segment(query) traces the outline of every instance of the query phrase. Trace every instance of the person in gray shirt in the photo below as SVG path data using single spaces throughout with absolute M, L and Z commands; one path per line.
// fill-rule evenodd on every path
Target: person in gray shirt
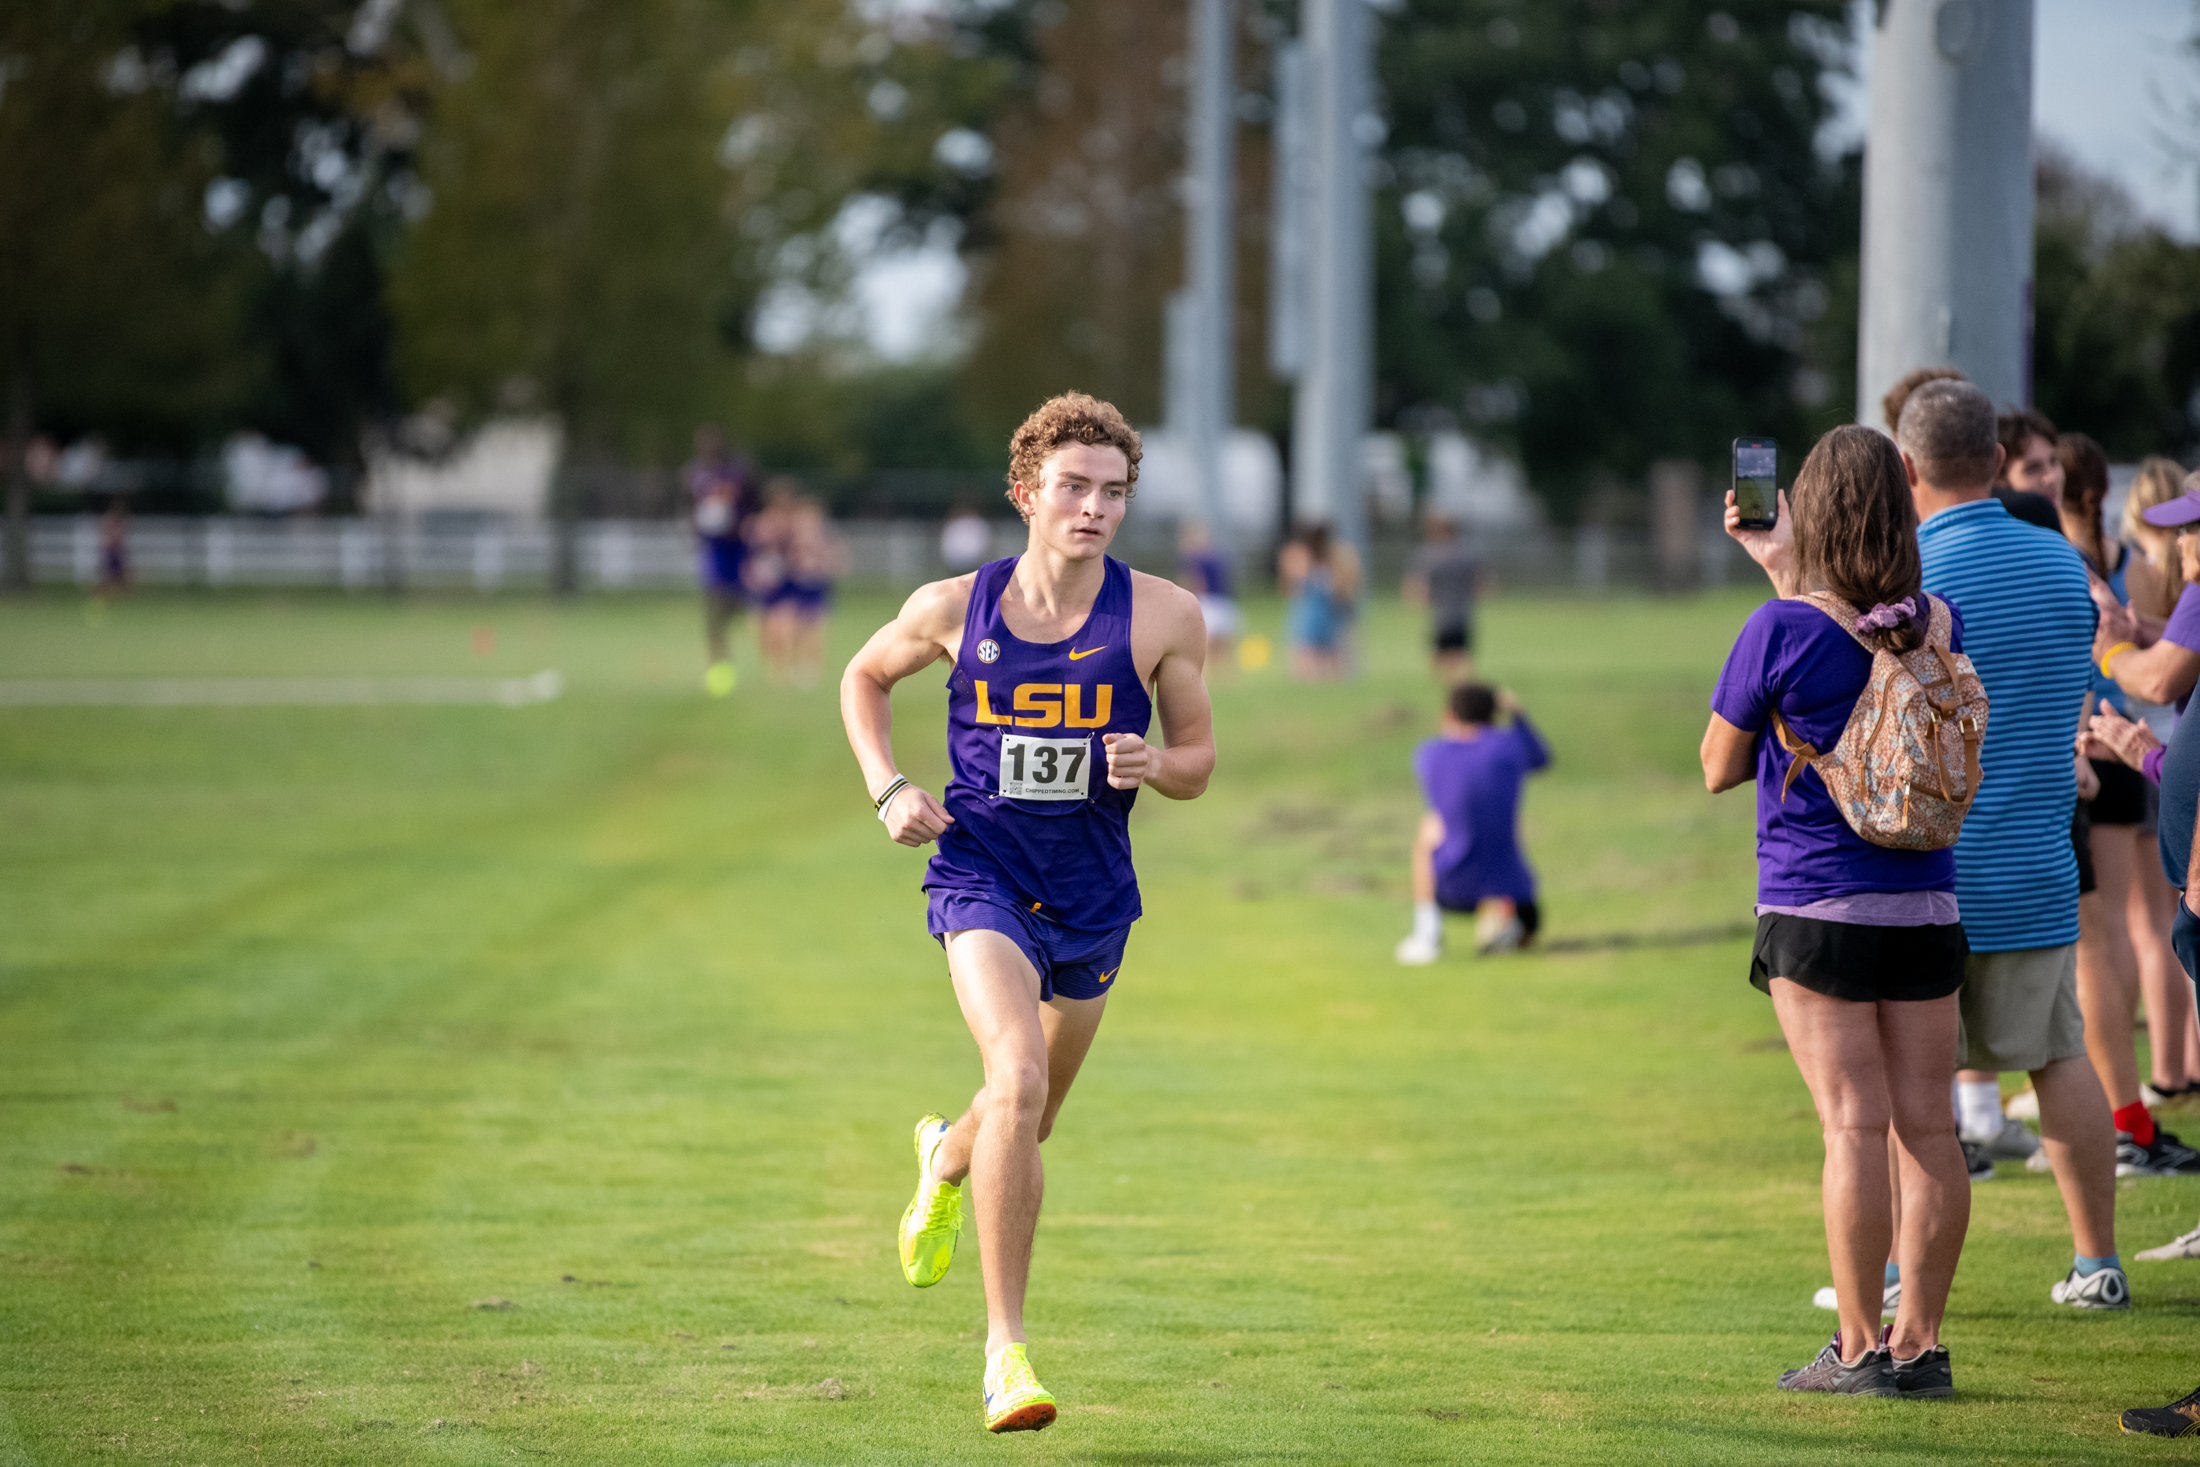
M 1430 613 L 1433 665 L 1438 677 L 1454 687 L 1472 679 L 1473 608 L 1480 582 L 1480 560 L 1470 543 L 1461 537 L 1454 521 L 1432 512 L 1424 519 L 1423 542 L 1410 559 L 1402 589 L 1407 600 L 1426 607 Z

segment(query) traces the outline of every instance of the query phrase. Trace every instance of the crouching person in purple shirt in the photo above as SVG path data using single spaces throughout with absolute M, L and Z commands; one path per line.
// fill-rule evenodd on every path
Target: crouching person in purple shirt
M 1827 433 L 1808 456 L 1772 530 L 1742 531 L 1729 494 L 1726 529 L 1767 572 L 1779 597 L 1752 613 L 1721 672 L 1700 757 L 1708 789 L 1716 793 L 1756 780 L 1760 879 L 1750 981 L 1771 996 L 1784 1037 L 1813 1096 L 1824 1134 L 1823 1210 L 1841 1327 L 1813 1362 L 1779 1377 L 1782 1389 L 1882 1396 L 1949 1396 L 1953 1381 L 1939 1326 L 1970 1217 L 1969 1183 L 1950 1102 L 1967 947 L 1957 903 L 1954 851 L 1892 849 L 1867 842 L 1847 823 L 1815 768 L 1793 772 L 1774 720 L 1810 749 L 1832 750 L 1868 683 L 1875 646 L 1903 652 L 1921 646 L 1932 606 L 1922 587 L 1916 516 L 1899 453 L 1886 437 L 1852 425 Z M 1854 631 L 1797 595 L 1826 590 L 1865 613 Z M 1890 1338 L 1880 1343 L 1887 1259 L 1897 1259 L 1903 1286 Z M 1893 1237 L 1888 1152 L 1890 1119 L 1902 1192 L 1900 1238 Z
M 1528 775 L 1551 762 L 1548 749 L 1511 693 L 1466 683 L 1449 691 L 1439 734 L 1416 750 L 1415 767 L 1428 807 L 1417 830 L 1413 854 L 1414 929 L 1394 950 L 1398 963 L 1412 965 L 1433 964 L 1442 953 L 1443 911 L 1478 912 L 1478 947 L 1485 954 L 1526 946 L 1540 927 L 1534 876 L 1517 845 L 1517 818 L 1521 787 Z M 1509 728 L 1495 726 L 1500 709 L 1512 718 Z

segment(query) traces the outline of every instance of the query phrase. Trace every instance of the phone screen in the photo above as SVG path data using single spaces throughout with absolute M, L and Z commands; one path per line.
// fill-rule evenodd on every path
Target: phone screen
M 1733 446 L 1734 459 L 1733 484 L 1739 517 L 1746 524 L 1754 522 L 1768 527 L 1777 519 L 1777 444 L 1768 439 L 1736 439 Z

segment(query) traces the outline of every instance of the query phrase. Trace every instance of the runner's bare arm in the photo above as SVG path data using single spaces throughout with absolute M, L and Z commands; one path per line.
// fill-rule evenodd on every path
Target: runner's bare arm
M 975 577 L 968 575 L 923 586 L 912 594 L 896 618 L 877 631 L 848 664 L 841 682 L 841 707 L 847 736 L 861 768 L 867 789 L 874 800 L 899 777 L 891 742 L 891 690 L 899 682 L 951 654 L 960 632 Z M 897 792 L 883 812 L 888 834 L 900 844 L 919 846 L 940 836 L 953 819 L 931 794 L 912 784 Z
M 1196 799 L 1205 790 L 1215 762 L 1210 703 L 1202 672 L 1207 643 L 1205 623 L 1196 597 L 1168 582 L 1141 574 L 1136 579 L 1134 645 L 1153 635 L 1160 651 L 1151 675 L 1166 748 L 1157 749 L 1135 734 L 1106 734 L 1109 785 L 1123 790 L 1146 784 L 1168 799 Z

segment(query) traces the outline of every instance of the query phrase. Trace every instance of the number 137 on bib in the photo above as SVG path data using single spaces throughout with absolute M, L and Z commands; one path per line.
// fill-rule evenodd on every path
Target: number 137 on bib
M 1030 800 L 1083 800 L 1088 794 L 1092 747 L 1086 739 L 1046 739 L 1020 735 L 1002 734 L 999 791 L 1002 796 Z

